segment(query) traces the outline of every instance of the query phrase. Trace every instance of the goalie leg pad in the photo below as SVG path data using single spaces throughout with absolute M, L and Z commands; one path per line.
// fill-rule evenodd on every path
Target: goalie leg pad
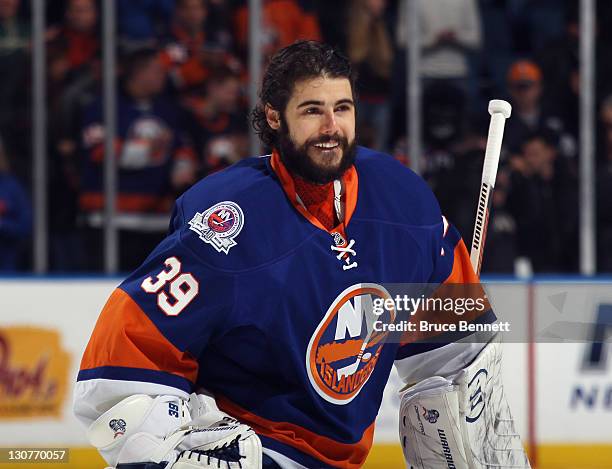
M 484 469 L 492 467 L 505 468 L 530 469 L 530 464 L 524 450 L 521 438 L 517 431 L 504 391 L 502 379 L 502 350 L 499 335 L 486 345 L 476 359 L 458 375 L 455 381 L 459 387 L 462 397 L 460 401 L 464 442 L 472 468 Z
M 501 375 L 501 345 L 497 338 L 486 345 L 474 361 L 457 375 L 452 381 L 441 377 L 434 377 L 423 381 L 403 392 L 401 396 L 399 429 L 403 452 L 409 466 L 418 469 L 477 469 L 502 468 L 529 469 L 530 465 L 524 451 L 520 437 L 516 430 L 503 389 Z
M 469 469 L 467 462 L 462 439 L 459 409 L 459 389 L 450 381 L 441 377 L 433 377 L 422 381 L 402 394 L 400 409 L 400 439 L 405 458 L 410 468 L 421 469 L 446 468 L 453 469 Z

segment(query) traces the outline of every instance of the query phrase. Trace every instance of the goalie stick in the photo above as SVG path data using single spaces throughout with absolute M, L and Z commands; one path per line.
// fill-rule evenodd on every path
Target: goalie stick
M 511 106 L 508 102 L 501 100 L 490 100 L 488 110 L 491 116 L 485 153 L 481 183 L 472 243 L 470 254 L 470 258 L 472 266 L 476 274 L 480 275 L 482 260 L 490 210 L 492 202 L 492 192 L 494 188 L 500 155 L 505 123 L 505 120 L 511 116 Z

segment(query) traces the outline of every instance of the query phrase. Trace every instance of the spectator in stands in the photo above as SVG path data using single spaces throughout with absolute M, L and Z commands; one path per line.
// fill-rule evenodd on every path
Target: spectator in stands
M 177 0 L 173 14 L 171 27 L 165 42 L 164 50 L 162 54 L 163 61 L 169 71 L 169 76 L 177 89 L 203 84 L 208 74 L 208 68 L 204 62 L 205 38 L 204 26 L 207 14 L 205 0 Z
M 603 133 L 603 144 L 602 153 L 599 158 L 597 176 L 597 223 L 598 231 L 597 235 L 598 241 L 598 272 L 612 272 L 612 95 L 608 95 L 604 100 L 601 106 L 600 118 L 601 126 Z
M 12 272 L 18 269 L 20 259 L 32 230 L 32 212 L 29 199 L 21 184 L 15 176 L 11 174 L 8 157 L 5 152 L 2 142 L 0 142 L 0 272 Z
M 520 152 L 525 139 L 534 132 L 544 132 L 554 139 L 561 156 L 571 159 L 575 159 L 577 144 L 572 134 L 566 131 L 563 119 L 544 107 L 541 100 L 542 94 L 542 74 L 540 69 L 534 62 L 527 60 L 519 60 L 512 64 L 508 73 L 508 84 L 513 108 L 512 119 L 508 120 L 505 131 L 504 140 L 511 152 L 515 153 Z
M 169 22 L 174 8 L 175 0 L 124 0 L 122 1 L 117 1 L 117 18 L 119 34 L 123 43 L 124 47 L 135 48 L 155 45 L 158 37 L 163 36 L 167 31 L 169 27 Z
M 135 232 L 125 231 L 120 232 L 122 269 L 128 270 L 136 267 L 157 242 L 163 237 L 163 232 L 143 233 L 144 225 L 141 221 L 151 214 L 167 214 L 175 196 L 195 181 L 195 158 L 192 148 L 184 137 L 184 119 L 175 102 L 161 95 L 165 85 L 166 74 L 159 60 L 158 50 L 146 49 L 134 52 L 125 57 L 122 91 L 118 100 L 117 140 L 115 146 L 118 168 L 118 187 L 117 210 L 124 215 L 125 225 L 142 231 Z M 100 227 L 99 213 L 104 207 L 103 181 L 104 134 L 102 102 L 100 98 L 86 112 L 82 134 L 84 153 L 80 205 L 91 228 Z M 89 236 L 89 240 L 99 248 L 89 248 L 88 253 L 98 253 L 101 240 Z M 93 259 L 95 268 L 99 268 L 101 259 Z
M 450 81 L 456 86 L 460 88 L 471 98 L 477 94 L 470 81 L 475 75 L 472 65 L 472 56 L 481 48 L 481 31 L 479 11 L 475 0 L 426 0 L 418 3 L 422 53 L 421 68 L 421 75 L 426 81 L 426 86 L 433 81 L 440 80 Z M 406 2 L 401 2 L 397 30 L 399 44 L 408 44 L 408 39 Z
M 61 49 L 65 56 L 65 68 L 63 72 L 67 74 L 85 65 L 98 56 L 100 47 L 98 25 L 98 13 L 95 0 L 67 0 L 65 8 L 64 21 L 63 26 L 50 29 L 47 33 L 48 46 L 57 49 Z
M 522 154 L 513 156 L 510 160 L 511 173 L 511 190 L 508 196 L 508 207 L 517 222 L 518 243 L 520 254 L 529 258 L 534 272 L 575 272 L 577 265 L 577 198 L 575 177 L 569 169 L 567 160 L 558 156 L 557 148 L 547 135 L 535 133 L 526 138 L 522 147 Z
M 203 175 L 209 174 L 224 168 L 234 163 L 248 154 L 248 140 L 247 111 L 241 100 L 241 86 L 240 77 L 231 68 L 221 66 L 212 70 L 206 82 L 203 94 L 193 94 L 184 100 L 185 107 L 189 110 L 192 117 L 192 139 L 197 150 L 202 164 L 201 171 Z
M 464 134 L 466 115 L 466 103 L 465 96 L 462 90 L 445 82 L 438 82 L 425 89 L 423 101 L 428 104 L 423 108 L 423 142 L 425 146 L 425 159 L 428 172 L 435 172 L 439 166 L 444 166 L 447 155 L 455 152 L 455 148 L 461 141 Z
M 303 39 L 321 40 L 321 34 L 318 19 L 314 13 L 313 5 L 309 1 L 301 0 L 263 0 L 262 20 L 263 26 L 261 34 L 263 42 L 264 55 L 269 56 L 279 49 L 289 45 L 298 40 Z M 237 10 L 235 18 L 235 36 L 243 57 L 246 57 L 247 45 L 249 36 L 248 29 L 248 7 L 245 1 L 241 1 L 241 5 Z
M 362 144 L 383 151 L 387 151 L 390 125 L 390 107 L 389 96 L 391 81 L 391 71 L 393 59 L 392 41 L 384 20 L 384 15 L 387 4 L 386 0 L 359 0 L 350 7 L 348 14 L 348 36 L 347 47 L 348 55 L 358 73 L 358 90 L 359 98 L 358 131 Z
M 462 139 L 460 134 L 454 134 L 446 143 L 442 140 L 435 146 L 428 148 L 426 159 L 427 165 L 426 177 L 440 204 L 443 213 L 459 231 L 464 239 L 471 240 L 480 183 L 480 168 L 482 164 L 483 145 L 486 141 L 486 133 L 484 140 L 474 131 L 470 131 L 466 137 Z M 451 120 L 445 120 L 435 124 L 448 129 L 453 125 Z
M 29 55 L 29 25 L 18 16 L 21 0 L 0 0 L 0 71 L 0 133 L 5 136 L 5 144 L 12 154 L 24 155 L 29 153 L 30 130 L 29 99 L 30 89 L 28 85 L 30 64 Z M 22 158 L 12 162 L 12 168 L 20 177 L 26 177 L 30 172 L 27 160 Z
M 175 88 L 182 91 L 203 85 L 210 72 L 211 68 L 224 63 L 239 69 L 240 65 L 229 53 L 229 51 L 220 48 L 218 44 L 211 43 L 205 30 L 208 9 L 206 0 L 177 0 L 171 28 L 168 37 L 164 40 L 165 44 L 162 56 L 163 62 L 169 71 L 170 77 Z

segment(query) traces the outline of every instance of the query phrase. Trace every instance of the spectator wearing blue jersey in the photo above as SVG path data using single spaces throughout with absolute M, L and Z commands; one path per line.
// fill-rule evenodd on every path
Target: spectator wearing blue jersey
M 9 163 L 3 146 L 0 141 L 0 272 L 11 272 L 17 270 L 19 266 L 20 256 L 23 252 L 24 246 L 32 230 L 32 213 L 29 199 L 24 189 L 19 181 L 10 171 Z
M 221 66 L 212 70 L 203 90 L 191 94 L 183 99 L 183 104 L 190 114 L 191 136 L 200 161 L 201 171 L 204 175 L 223 169 L 243 158 L 248 150 L 248 130 L 245 115 L 246 110 L 241 98 L 241 84 L 239 75 L 227 67 Z
M 122 268 L 131 269 L 140 263 L 145 254 L 162 238 L 167 226 L 167 220 L 159 220 L 154 229 L 144 227 L 143 217 L 149 220 L 162 216 L 169 211 L 172 199 L 195 181 L 195 158 L 192 147 L 185 138 L 183 113 L 176 103 L 162 94 L 165 85 L 166 75 L 156 50 L 147 48 L 133 52 L 125 57 L 123 83 L 117 100 L 118 118 L 117 139 L 115 143 L 118 171 L 117 209 L 125 221 L 120 232 L 120 239 Z M 102 99 L 98 98 L 84 113 L 82 129 L 82 167 L 79 203 L 84 221 L 94 231 L 88 234 L 88 242 L 99 243 L 97 236 L 101 235 L 101 213 L 104 208 L 103 173 L 103 163 L 106 156 L 104 146 L 104 125 Z M 101 259 L 93 259 L 88 268 L 96 269 L 101 267 Z M 94 257 L 98 250 L 92 248 L 87 251 Z

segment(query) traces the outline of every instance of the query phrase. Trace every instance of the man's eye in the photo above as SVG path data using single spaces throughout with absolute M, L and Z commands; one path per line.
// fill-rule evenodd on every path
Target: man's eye
M 345 112 L 350 110 L 350 107 L 347 105 L 341 105 L 336 108 L 336 112 Z
M 305 112 L 308 114 L 319 114 L 320 112 L 318 108 L 307 108 Z

